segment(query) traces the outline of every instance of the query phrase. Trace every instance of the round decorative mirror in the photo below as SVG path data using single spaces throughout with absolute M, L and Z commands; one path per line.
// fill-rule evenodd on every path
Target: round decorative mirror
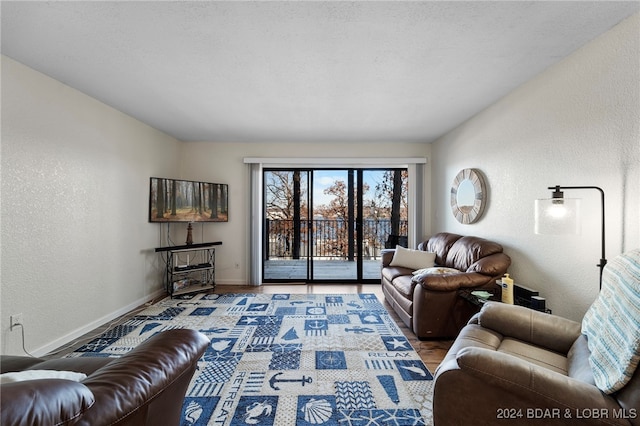
M 453 182 L 451 190 L 451 206 L 454 217 L 461 223 L 465 224 L 469 224 L 473 223 L 479 219 L 483 213 L 486 202 L 486 190 L 484 180 L 478 170 L 468 168 L 460 171 L 456 176 Z

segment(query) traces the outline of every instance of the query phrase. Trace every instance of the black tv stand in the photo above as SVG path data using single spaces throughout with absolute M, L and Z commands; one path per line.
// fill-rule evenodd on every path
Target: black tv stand
M 161 247 L 155 248 L 155 252 L 166 253 L 163 257 L 166 267 L 166 288 L 171 297 L 196 292 L 213 290 L 215 287 L 215 246 L 222 245 L 221 241 L 214 242 L 200 243 L 176 246 Z

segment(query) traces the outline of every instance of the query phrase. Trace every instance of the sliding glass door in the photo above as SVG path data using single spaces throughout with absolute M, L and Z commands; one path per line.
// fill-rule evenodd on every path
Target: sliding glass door
M 310 170 L 265 170 L 263 178 L 264 190 L 264 215 L 265 221 L 263 239 L 263 278 L 264 282 L 273 281 L 281 282 L 294 281 L 308 281 L 310 276 L 309 252 L 310 244 L 308 226 L 310 222 Z
M 378 282 L 380 278 L 380 250 L 392 242 L 394 247 L 398 236 L 407 238 L 407 169 L 350 169 L 265 169 L 263 177 L 264 195 L 263 282 Z

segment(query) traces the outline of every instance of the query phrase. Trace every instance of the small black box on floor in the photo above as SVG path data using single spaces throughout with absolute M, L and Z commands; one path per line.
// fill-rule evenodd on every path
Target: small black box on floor
M 544 297 L 536 296 L 532 296 L 531 301 L 531 308 L 535 310 L 545 312 L 546 310 L 546 300 Z
M 539 292 L 533 289 L 523 286 L 519 284 L 514 284 L 514 304 L 532 308 L 532 297 L 539 296 Z

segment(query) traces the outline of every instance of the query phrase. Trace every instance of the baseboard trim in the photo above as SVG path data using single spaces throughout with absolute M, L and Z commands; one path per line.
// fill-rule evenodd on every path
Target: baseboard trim
M 219 285 L 231 285 L 244 286 L 249 285 L 246 280 L 238 279 L 223 279 L 221 280 L 216 280 L 216 284 Z
M 119 309 L 93 321 L 62 336 L 37 349 L 30 351 L 34 356 L 39 357 L 46 355 L 50 352 L 64 346 L 72 343 L 93 330 L 143 305 L 148 302 L 166 295 L 166 290 L 162 289 L 143 297 Z

